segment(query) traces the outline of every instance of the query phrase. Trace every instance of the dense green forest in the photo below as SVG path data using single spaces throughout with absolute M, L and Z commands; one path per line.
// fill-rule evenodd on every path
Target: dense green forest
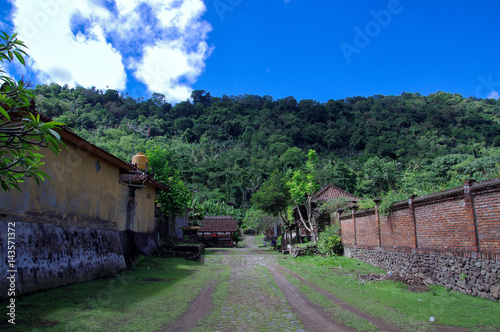
M 134 153 L 155 149 L 162 151 L 170 169 L 174 169 L 189 190 L 195 192 L 199 201 L 216 200 L 235 202 L 237 208 L 249 208 L 252 196 L 275 170 L 299 169 L 305 165 L 308 150 L 313 149 L 318 153 L 319 161 L 315 176 L 318 186 L 332 184 L 363 197 L 383 196 L 391 192 L 422 194 L 462 184 L 465 177 L 481 180 L 500 176 L 500 100 L 465 98 L 457 94 L 439 92 L 426 96 L 415 93 L 403 93 L 398 96 L 353 97 L 321 103 L 313 100 L 297 100 L 291 97 L 276 100 L 269 96 L 250 95 L 213 97 L 204 91 L 194 91 L 190 100 L 171 106 L 162 94 L 155 94 L 149 99 L 135 99 L 112 90 L 103 91 L 92 89 L 62 87 L 56 84 L 36 86 L 35 92 L 38 111 L 66 124 L 78 135 L 128 162 Z

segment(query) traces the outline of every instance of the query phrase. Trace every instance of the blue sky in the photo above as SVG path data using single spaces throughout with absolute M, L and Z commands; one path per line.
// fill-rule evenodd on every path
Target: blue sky
M 355 96 L 397 95 L 403 92 L 418 92 L 425 95 L 439 91 L 443 91 L 481 98 L 498 98 L 500 89 L 500 4 L 496 1 L 429 1 L 407 0 L 370 1 L 240 0 L 78 0 L 29 0 L 0 0 L 1 30 L 20 31 L 20 38 L 27 42 L 31 56 L 29 68 L 25 73 L 35 83 L 56 82 L 60 84 L 95 86 L 100 89 L 113 88 L 136 97 L 141 96 L 148 98 L 152 92 L 164 93 L 171 103 L 187 99 L 193 89 L 203 89 L 214 96 L 247 94 L 270 95 L 276 99 L 293 96 L 297 99 L 313 99 L 321 102 Z M 9 67 L 8 71 L 15 76 L 21 74 L 18 68 Z

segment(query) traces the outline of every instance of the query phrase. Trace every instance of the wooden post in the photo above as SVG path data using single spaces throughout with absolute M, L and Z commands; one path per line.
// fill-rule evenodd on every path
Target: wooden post
M 466 179 L 464 185 L 464 197 L 466 213 L 466 217 L 469 225 L 469 231 L 471 234 L 472 241 L 471 242 L 471 250 L 475 252 L 480 252 L 480 247 L 477 226 L 477 221 L 475 215 L 472 195 L 471 191 L 471 187 L 474 182 L 475 181 L 471 179 Z

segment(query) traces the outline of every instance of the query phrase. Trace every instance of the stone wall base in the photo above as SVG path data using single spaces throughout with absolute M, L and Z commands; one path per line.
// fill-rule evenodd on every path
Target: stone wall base
M 418 252 L 403 252 L 384 250 L 384 248 L 369 249 L 365 249 L 353 247 L 344 247 L 344 255 L 369 264 L 387 271 L 392 271 L 397 274 L 409 274 L 416 275 L 423 279 L 427 282 L 443 286 L 451 290 L 500 302 L 500 260 L 479 258 L 417 253 Z
M 141 255 L 149 255 L 157 250 L 158 246 L 157 234 L 153 233 L 139 233 L 128 230 L 126 231 L 120 231 L 119 236 L 124 257 L 127 266 L 131 266 L 135 264 L 138 259 Z
M 117 230 L 106 228 L 97 228 L 60 225 L 47 223 L 15 222 L 15 239 L 10 241 L 15 244 L 15 263 L 11 266 L 7 266 L 9 241 L 8 230 L 9 220 L 0 220 L 0 258 L 1 268 L 0 289 L 5 290 L 9 288 L 7 277 L 8 270 L 15 270 L 16 280 L 15 278 L 16 295 L 19 295 L 45 289 L 86 281 L 116 273 L 126 268 L 125 262 Z M 2 291 L 0 297 L 6 297 L 8 292 Z

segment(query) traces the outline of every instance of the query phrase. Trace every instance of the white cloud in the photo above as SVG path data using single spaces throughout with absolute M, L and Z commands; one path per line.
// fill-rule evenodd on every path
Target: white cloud
M 189 99 L 192 90 L 190 87 L 205 68 L 205 61 L 210 54 L 212 50 L 206 43 L 207 34 L 211 31 L 211 26 L 206 22 L 199 19 L 206 8 L 202 1 L 196 0 L 184 0 L 181 5 L 174 7 L 175 1 L 160 1 L 152 7 L 159 13 L 157 17 L 166 31 L 172 31 L 166 38 L 159 40 L 153 45 L 149 45 L 144 48 L 144 56 L 140 62 L 134 63 L 130 66 L 136 70 L 135 74 L 136 78 L 146 83 L 150 91 L 163 93 L 169 98 L 178 101 Z
M 13 21 L 19 34 L 19 38 L 27 43 L 32 66 L 38 73 L 40 78 L 47 83 L 54 82 L 61 84 L 68 84 L 73 86 L 79 84 L 86 87 L 95 86 L 103 89 L 107 87 L 118 89 L 124 89 L 126 84 L 126 76 L 120 53 L 107 42 L 102 27 L 96 25 L 90 29 L 94 38 L 90 39 L 81 34 L 74 35 L 71 31 L 70 26 L 71 18 L 79 12 L 84 13 L 94 12 L 101 17 L 106 17 L 106 11 L 94 5 L 83 1 L 77 4 L 66 0 L 51 0 L 34 4 L 26 1 L 15 1 L 16 10 Z
M 497 91 L 493 91 L 489 93 L 487 97 L 487 98 L 492 99 L 500 99 L 500 93 Z
M 212 49 L 206 44 L 207 35 L 211 30 L 210 24 L 200 18 L 206 9 L 202 0 L 115 0 L 113 6 L 100 4 L 106 1 L 86 0 L 45 0 L 36 2 L 16 0 L 12 3 L 16 9 L 13 20 L 20 37 L 29 46 L 30 64 L 43 82 L 56 82 L 60 84 L 79 85 L 87 87 L 95 86 L 100 89 L 110 88 L 121 90 L 126 88 L 127 77 L 126 68 L 134 72 L 134 76 L 145 84 L 150 92 L 157 92 L 165 94 L 168 100 L 174 102 L 187 99 L 192 91 L 191 86 L 204 69 L 206 60 Z
M 190 86 L 201 73 L 204 68 L 204 61 L 208 46 L 204 43 L 199 44 L 198 51 L 187 53 L 182 44 L 177 42 L 170 43 L 159 43 L 151 47 L 146 48 L 144 57 L 142 62 L 135 65 L 136 69 L 136 76 L 140 81 L 148 82 L 148 86 L 150 90 L 160 92 L 178 101 L 188 99 L 191 94 Z

